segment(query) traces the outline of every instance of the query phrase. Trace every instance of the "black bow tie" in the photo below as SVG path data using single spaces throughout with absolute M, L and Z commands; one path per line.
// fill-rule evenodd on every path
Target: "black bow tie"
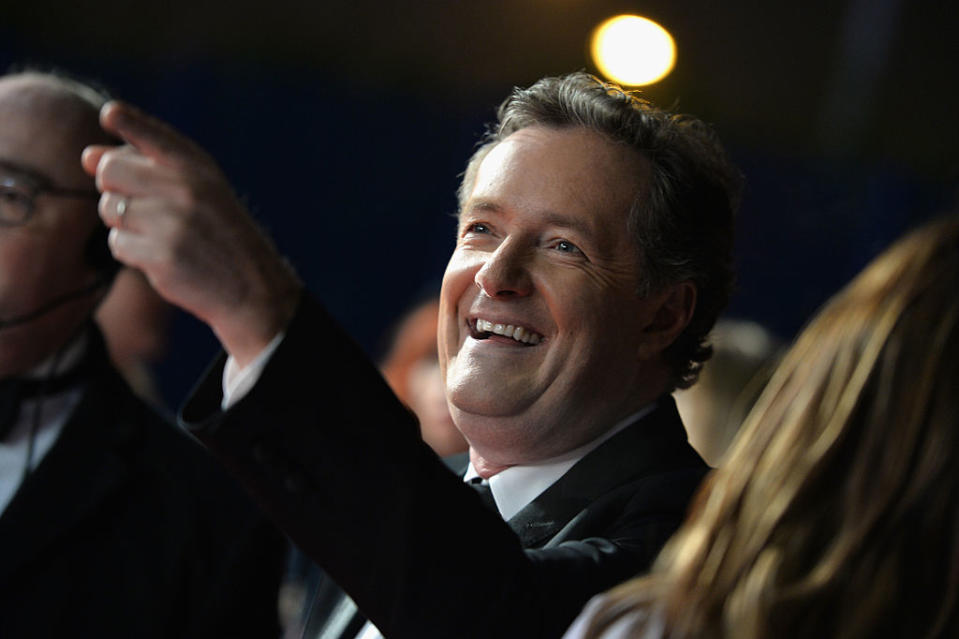
M 10 432 L 17 421 L 21 403 L 25 400 L 57 394 L 78 385 L 83 381 L 86 371 L 86 366 L 80 365 L 62 375 L 54 377 L 34 379 L 30 378 L 11 378 L 0 380 L 0 442 L 5 441 Z

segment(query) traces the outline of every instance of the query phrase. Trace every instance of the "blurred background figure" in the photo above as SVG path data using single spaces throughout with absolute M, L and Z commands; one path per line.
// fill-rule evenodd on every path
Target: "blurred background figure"
M 894 245 L 830 302 L 799 338 L 771 379 L 730 452 L 727 462 L 707 479 L 685 524 L 664 549 L 650 576 L 631 581 L 591 604 L 566 637 L 733 637 L 745 639 L 803 637 L 959 637 L 959 414 L 959 216 L 926 226 Z
M 419 420 L 422 438 L 439 456 L 444 457 L 467 451 L 468 446 L 458 429 L 454 425 L 447 406 L 444 381 L 440 372 L 437 349 L 438 298 L 433 297 L 417 305 L 399 320 L 391 335 L 390 346 L 381 366 L 384 377 L 398 397 L 415 413 Z
M 95 318 L 104 335 L 111 360 L 134 391 L 142 398 L 155 405 L 160 405 L 162 400 L 150 366 L 166 355 L 172 309 L 151 287 L 141 272 L 131 268 L 123 268 L 117 273 L 113 286 L 97 310 Z
M 718 321 L 711 334 L 713 355 L 700 374 L 698 382 L 692 388 L 677 391 L 674 395 L 691 444 L 711 466 L 716 467 L 766 384 L 775 366 L 781 345 L 778 339 L 756 322 L 727 319 Z

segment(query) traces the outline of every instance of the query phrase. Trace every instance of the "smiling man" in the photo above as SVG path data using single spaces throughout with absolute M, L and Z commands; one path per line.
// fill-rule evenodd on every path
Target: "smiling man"
M 420 440 L 413 417 L 396 401 L 371 365 L 288 270 L 253 224 L 210 159 L 187 139 L 125 105 L 108 105 L 100 116 L 105 129 L 129 141 L 127 148 L 88 148 L 83 161 L 104 193 L 100 207 L 116 257 L 145 270 L 160 293 L 210 324 L 227 351 L 181 415 L 293 537 L 349 594 L 385 637 L 558 637 L 589 597 L 645 569 L 682 518 L 688 499 L 707 467 L 689 446 L 669 391 L 692 383 L 709 350 L 703 342 L 729 295 L 733 213 L 739 180 L 710 131 L 698 121 L 665 112 L 579 72 L 518 90 L 501 106 L 498 125 L 469 162 L 461 188 L 458 239 L 441 288 L 439 351 L 451 414 L 471 446 L 463 481 L 453 476 Z M 318 600 L 308 634 L 326 637 L 370 636 L 376 630 L 350 617 L 342 600 Z M 333 375 L 316 379 L 317 363 Z

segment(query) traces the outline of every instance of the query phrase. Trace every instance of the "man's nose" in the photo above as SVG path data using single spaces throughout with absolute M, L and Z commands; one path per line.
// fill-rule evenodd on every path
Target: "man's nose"
M 532 290 L 532 282 L 529 270 L 529 251 L 518 243 L 507 240 L 500 245 L 497 250 L 490 254 L 482 267 L 478 269 L 474 278 L 475 282 L 486 295 L 492 298 L 497 298 L 529 295 Z

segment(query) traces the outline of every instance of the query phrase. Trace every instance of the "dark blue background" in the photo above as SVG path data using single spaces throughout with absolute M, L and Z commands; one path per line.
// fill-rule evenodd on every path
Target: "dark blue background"
M 373 357 L 379 354 L 384 332 L 413 300 L 438 289 L 442 271 L 453 245 L 456 185 L 468 155 L 506 90 L 479 92 L 468 99 L 438 91 L 375 90 L 314 66 L 174 56 L 144 59 L 126 56 L 78 55 L 76 50 L 46 46 L 40 56 L 13 32 L 0 44 L 0 66 L 26 62 L 57 66 L 103 82 L 118 95 L 169 121 L 204 145 L 219 161 L 256 216 L 303 278 Z M 748 180 L 738 231 L 739 284 L 728 314 L 761 321 L 784 339 L 792 336 L 828 296 L 904 230 L 954 204 L 955 178 L 925 175 L 885 161 L 827 159 L 757 147 L 715 123 Z M 157 369 L 163 394 L 171 405 L 178 404 L 217 349 L 210 332 L 187 316 L 176 317 L 171 352 Z

